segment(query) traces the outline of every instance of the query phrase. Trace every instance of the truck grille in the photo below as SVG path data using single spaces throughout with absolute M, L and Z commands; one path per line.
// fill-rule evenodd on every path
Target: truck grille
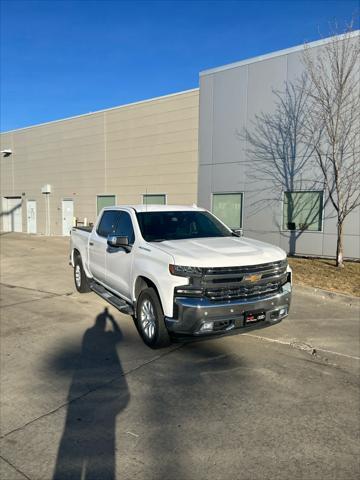
M 214 301 L 220 301 L 236 299 L 266 296 L 278 292 L 283 284 L 287 282 L 287 260 L 245 267 L 206 268 L 204 270 L 201 282 L 204 290 L 205 296 Z

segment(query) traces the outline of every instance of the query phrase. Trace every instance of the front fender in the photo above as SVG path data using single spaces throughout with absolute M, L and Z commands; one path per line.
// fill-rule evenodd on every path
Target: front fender
M 157 289 L 165 316 L 169 317 L 173 317 L 174 287 L 188 283 L 187 279 L 176 277 L 170 274 L 168 265 L 174 262 L 172 256 L 151 245 L 147 245 L 139 247 L 136 253 L 133 269 L 133 275 L 132 298 L 134 302 L 137 300 L 135 290 L 136 286 L 136 282 L 139 277 L 144 277 L 151 281 Z

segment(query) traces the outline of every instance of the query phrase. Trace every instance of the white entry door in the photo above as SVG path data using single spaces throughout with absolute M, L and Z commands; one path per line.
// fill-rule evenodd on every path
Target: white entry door
M 22 197 L 3 197 L 3 230 L 5 231 L 22 232 Z
M 63 200 L 62 203 L 62 234 L 67 236 L 70 235 L 70 231 L 73 225 L 74 208 L 73 207 L 73 200 Z
M 27 203 L 27 232 L 31 234 L 36 234 L 37 232 L 37 220 L 36 201 L 34 200 L 28 200 Z

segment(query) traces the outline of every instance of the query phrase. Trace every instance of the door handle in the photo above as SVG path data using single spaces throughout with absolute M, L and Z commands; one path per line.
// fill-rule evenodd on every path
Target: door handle
M 89 246 L 93 246 L 94 245 L 93 242 L 89 242 Z

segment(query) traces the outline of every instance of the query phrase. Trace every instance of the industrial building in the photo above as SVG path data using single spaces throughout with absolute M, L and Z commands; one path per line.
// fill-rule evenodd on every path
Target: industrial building
M 278 98 L 275 93 L 283 91 L 286 84 L 300 80 L 303 69 L 301 58 L 303 45 L 206 71 L 200 73 L 200 88 L 61 120 L 3 133 L 1 137 L 1 150 L 6 152 L 1 157 L 1 231 L 14 231 L 48 235 L 67 235 L 73 223 L 94 223 L 98 211 L 105 205 L 151 203 L 196 204 L 211 210 L 232 228 L 242 230 L 245 235 L 275 244 L 294 254 L 324 256 L 334 256 L 336 248 L 336 219 L 332 208 L 326 198 L 323 183 L 315 166 L 309 162 L 304 175 L 291 179 L 292 191 L 271 177 L 271 169 L 263 167 L 247 144 L 245 133 L 255 129 L 257 119 L 264 111 L 267 115 L 276 110 Z M 346 220 L 344 236 L 345 255 L 350 258 L 360 258 L 360 212 L 357 208 Z M 326 43 L 326 39 L 308 45 L 313 54 Z M 297 211 L 289 212 L 289 203 L 297 205 Z M 354 32 L 354 41 L 359 41 L 359 32 Z
M 198 138 L 198 119 L 199 89 L 132 104 L 9 132 L 1 135 L 1 150 L 10 149 L 13 154 L 1 157 L 2 229 L 49 235 L 68 235 L 75 218 L 80 222 L 93 223 L 102 207 L 115 204 L 139 204 L 147 201 L 151 203 L 175 203 L 191 204 L 197 202 Z

